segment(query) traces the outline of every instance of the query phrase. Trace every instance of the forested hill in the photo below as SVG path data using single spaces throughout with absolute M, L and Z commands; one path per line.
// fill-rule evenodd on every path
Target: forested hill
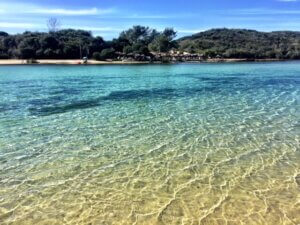
M 300 32 L 283 31 L 281 32 L 260 32 L 252 30 L 240 29 L 227 29 L 213 29 L 195 34 L 191 36 L 184 37 L 178 40 L 180 50 L 193 53 L 201 53 L 213 57 L 219 56 L 226 58 L 253 58 L 257 59 L 264 58 L 293 59 L 300 59 Z

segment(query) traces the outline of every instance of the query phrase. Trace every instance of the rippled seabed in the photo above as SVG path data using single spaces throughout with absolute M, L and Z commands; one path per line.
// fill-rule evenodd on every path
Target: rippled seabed
M 300 62 L 283 63 L 219 64 L 187 65 L 109 66 L 0 66 L 0 224 L 173 224 L 294 224 L 300 224 L 300 152 L 299 148 L 300 128 Z

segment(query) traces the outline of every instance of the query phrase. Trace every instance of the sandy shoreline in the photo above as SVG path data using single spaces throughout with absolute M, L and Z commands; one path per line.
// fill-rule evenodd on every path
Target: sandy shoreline
M 47 59 L 37 60 L 38 63 L 30 64 L 32 63 L 27 63 L 26 60 L 12 59 L 1 59 L 0 61 L 0 65 L 81 65 L 82 61 L 78 59 L 63 60 L 57 59 Z M 278 61 L 282 61 L 284 60 L 270 59 L 259 59 L 255 60 L 241 59 L 207 59 L 209 60 L 201 61 L 188 61 L 183 63 L 213 63 L 228 62 L 226 63 L 235 62 L 267 62 Z M 130 64 L 150 64 L 152 63 L 148 61 L 103 61 L 89 60 L 87 64 L 90 65 L 110 65 L 114 64 L 118 65 L 119 64 L 123 65 Z M 160 62 L 151 62 L 153 63 L 162 63 Z M 178 62 L 173 62 L 176 63 Z
M 78 65 L 82 64 L 82 61 L 79 59 L 63 60 L 57 59 L 53 59 L 55 60 L 49 59 L 37 60 L 38 63 L 30 64 L 32 63 L 27 63 L 26 60 L 10 59 L 6 60 L 0 60 L 0 65 L 36 65 L 34 64 L 41 65 L 52 65 L 50 64 L 57 65 Z M 88 65 L 96 65 L 115 64 L 143 64 L 148 63 L 150 62 L 146 62 L 128 61 L 129 62 L 121 61 L 103 61 L 89 60 L 88 63 Z

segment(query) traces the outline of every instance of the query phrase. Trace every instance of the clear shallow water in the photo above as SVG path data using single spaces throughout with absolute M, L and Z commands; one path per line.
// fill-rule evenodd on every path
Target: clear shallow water
M 300 106 L 300 64 L 296 62 L 283 63 L 215 64 L 192 65 L 101 66 L 0 66 L 0 224 L 237 224 L 300 224 Z

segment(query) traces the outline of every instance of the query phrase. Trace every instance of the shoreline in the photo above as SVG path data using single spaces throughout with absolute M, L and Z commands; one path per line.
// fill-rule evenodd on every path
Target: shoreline
M 27 63 L 26 60 L 14 59 L 0 59 L 0 65 L 125 65 L 146 64 L 167 64 L 188 63 L 224 63 L 245 62 L 269 62 L 290 61 L 295 61 L 297 60 L 292 60 L 270 59 L 256 59 L 252 60 L 246 59 L 210 59 L 199 61 L 184 61 L 182 62 L 178 61 L 166 63 L 158 61 L 151 62 L 147 61 L 104 61 L 88 60 L 87 64 L 82 63 L 82 60 L 78 59 L 47 59 L 37 60 L 37 63 Z
M 150 64 L 150 62 L 129 61 L 128 62 L 120 61 L 103 61 L 89 60 L 87 64 L 83 64 L 81 59 L 64 59 L 63 60 L 59 59 L 43 59 L 41 60 L 37 59 L 37 63 L 27 63 L 26 60 L 12 59 L 4 59 L 6 60 L 1 59 L 0 61 L 0 65 L 102 65 L 121 64 Z

